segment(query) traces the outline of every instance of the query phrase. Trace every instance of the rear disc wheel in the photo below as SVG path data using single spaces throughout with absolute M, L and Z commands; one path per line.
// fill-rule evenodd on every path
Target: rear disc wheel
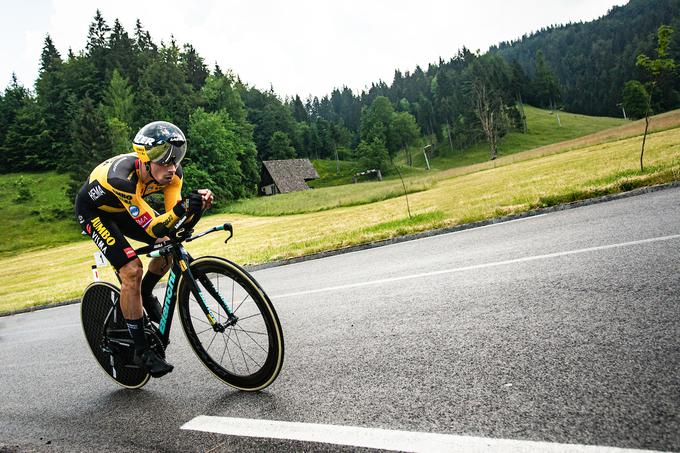
M 114 285 L 104 282 L 94 282 L 87 287 L 82 297 L 81 310 L 81 320 L 86 340 L 96 361 L 108 376 L 118 384 L 126 388 L 140 388 L 146 384 L 150 377 L 149 373 L 132 364 L 134 349 L 132 339 L 127 330 L 127 326 L 119 306 L 120 296 L 120 290 Z

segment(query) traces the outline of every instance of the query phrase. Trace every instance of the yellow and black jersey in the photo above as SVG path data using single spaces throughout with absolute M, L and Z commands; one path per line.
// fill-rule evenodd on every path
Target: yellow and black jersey
M 83 187 L 79 195 L 79 199 L 85 199 L 90 206 L 102 211 L 110 213 L 121 213 L 125 211 L 133 218 L 137 225 L 153 238 L 164 237 L 169 230 L 179 219 L 184 209 L 173 209 L 181 199 L 181 193 L 183 172 L 181 166 L 177 164 L 177 169 L 170 183 L 166 185 L 160 185 L 155 182 L 144 183 L 141 178 L 140 163 L 135 153 L 114 156 L 100 164 L 92 171 L 87 182 Z M 165 213 L 159 216 L 143 198 L 149 195 L 160 192 L 164 194 Z

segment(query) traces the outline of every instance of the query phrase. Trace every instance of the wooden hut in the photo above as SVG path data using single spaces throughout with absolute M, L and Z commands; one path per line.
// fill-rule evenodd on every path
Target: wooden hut
M 263 161 L 263 165 L 259 190 L 262 195 L 270 195 L 280 193 L 287 193 L 297 191 L 311 189 L 306 183 L 311 180 L 320 178 L 309 159 L 289 159 L 287 160 L 277 160 Z

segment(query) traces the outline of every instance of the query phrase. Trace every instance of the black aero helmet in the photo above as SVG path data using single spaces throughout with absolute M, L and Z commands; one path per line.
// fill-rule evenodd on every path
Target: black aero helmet
M 182 160 L 186 152 L 186 139 L 183 133 L 178 127 L 171 123 L 163 121 L 156 121 L 146 125 L 138 132 L 133 141 L 133 147 L 142 162 L 154 162 L 165 165 L 173 162 L 177 165 Z

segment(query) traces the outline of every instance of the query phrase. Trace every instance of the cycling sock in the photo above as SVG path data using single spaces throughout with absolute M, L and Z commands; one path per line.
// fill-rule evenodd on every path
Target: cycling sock
M 154 273 L 150 271 L 147 271 L 142 280 L 141 287 L 141 292 L 142 296 L 151 296 L 154 288 L 163 276 L 162 274 L 160 275 Z
M 135 349 L 137 351 L 141 351 L 147 349 L 147 344 L 143 324 L 143 318 L 135 320 L 126 320 L 127 326 L 133 340 Z

